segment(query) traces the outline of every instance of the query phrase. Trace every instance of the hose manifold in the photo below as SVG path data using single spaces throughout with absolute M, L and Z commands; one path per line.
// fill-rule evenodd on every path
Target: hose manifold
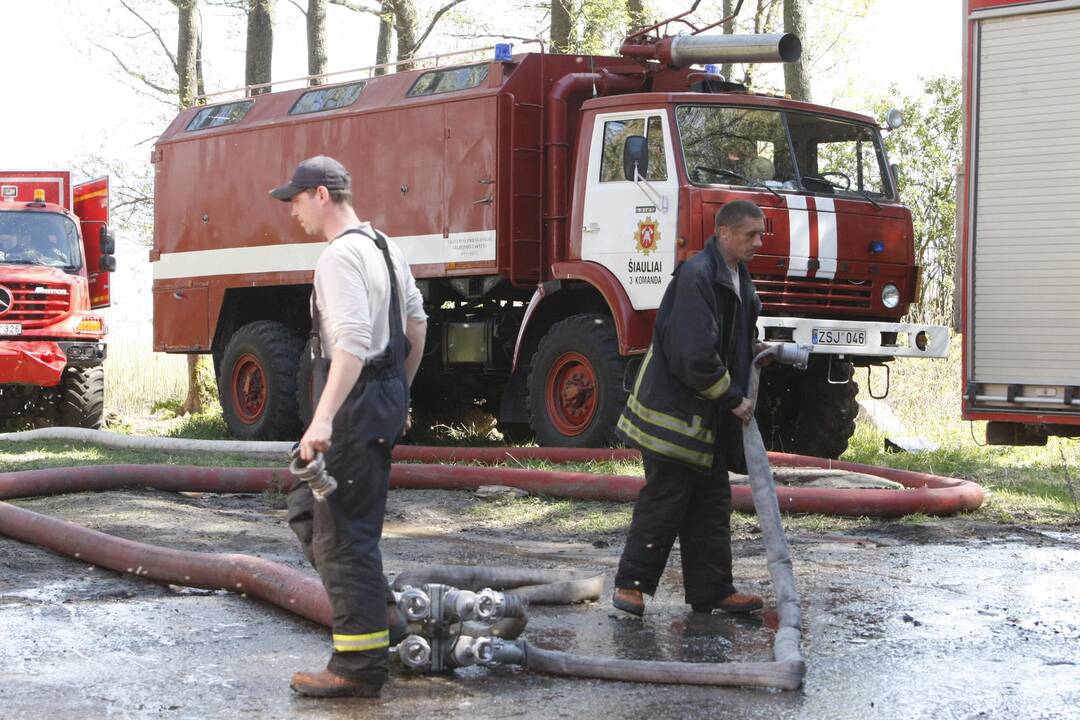
M 301 482 L 306 482 L 311 490 L 316 500 L 323 501 L 338 488 L 338 482 L 326 472 L 324 453 L 318 452 L 312 461 L 304 461 L 300 455 L 300 445 L 295 443 L 289 453 L 290 462 L 289 471 Z

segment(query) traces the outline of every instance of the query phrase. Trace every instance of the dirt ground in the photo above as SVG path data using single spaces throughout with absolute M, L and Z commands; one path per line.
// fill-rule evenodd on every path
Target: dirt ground
M 804 613 L 803 651 L 809 669 L 800 692 L 647 685 L 546 676 L 522 670 L 473 668 L 442 676 L 411 676 L 396 670 L 381 699 L 317 701 L 296 697 L 287 686 L 293 670 L 322 668 L 329 648 L 325 629 L 257 601 L 226 593 L 163 586 L 96 568 L 0 537 L 0 718 L 233 718 L 559 717 L 736 718 L 1078 718 L 1080 689 L 1080 537 L 1013 527 L 975 525 L 961 518 L 918 525 L 891 521 L 837 536 L 799 530 L 789 536 Z M 434 563 L 591 569 L 613 576 L 622 541 L 622 533 L 565 535 L 543 525 L 520 526 L 477 518 L 469 509 L 483 501 L 461 491 L 391 491 L 383 549 L 389 574 Z M 576 607 L 532 607 L 525 637 L 541 646 L 596 656 L 716 662 L 770 660 L 772 632 L 761 617 L 694 616 L 683 603 L 677 550 L 643 622 L 613 611 L 606 600 Z M 184 495 L 147 491 L 74 495 L 19 501 L 18 505 L 131 539 L 190 550 L 247 553 L 307 569 L 281 510 L 266 496 Z M 735 538 L 735 575 L 740 588 L 770 596 L 763 546 L 752 531 Z

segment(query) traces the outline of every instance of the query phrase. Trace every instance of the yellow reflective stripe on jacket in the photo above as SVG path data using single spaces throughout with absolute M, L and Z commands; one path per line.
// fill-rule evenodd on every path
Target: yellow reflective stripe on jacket
M 713 457 L 711 453 L 697 452 L 649 434 L 632 424 L 626 416 L 622 414 L 618 422 L 618 427 L 624 434 L 642 447 L 664 456 L 708 469 L 712 466 Z
M 357 635 L 349 635 L 333 634 L 333 646 L 335 651 L 342 652 L 374 650 L 389 647 L 389 630 L 384 630 L 379 632 Z
M 689 424 L 677 417 L 655 410 L 648 408 L 640 403 L 635 396 L 631 394 L 626 403 L 632 412 L 649 423 L 708 444 L 712 444 L 716 438 L 713 432 L 700 424 L 700 417 L 694 416 L 695 423 Z
M 725 370 L 724 375 L 715 383 L 701 392 L 704 397 L 711 400 L 718 400 L 727 392 L 731 385 L 730 373 Z

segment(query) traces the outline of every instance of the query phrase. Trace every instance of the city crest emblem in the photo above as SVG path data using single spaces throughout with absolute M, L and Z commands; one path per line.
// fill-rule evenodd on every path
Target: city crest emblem
M 636 250 L 646 255 L 656 250 L 660 239 L 660 230 L 657 221 L 647 216 L 646 218 L 638 222 L 637 229 L 634 234 L 634 238 L 636 243 Z

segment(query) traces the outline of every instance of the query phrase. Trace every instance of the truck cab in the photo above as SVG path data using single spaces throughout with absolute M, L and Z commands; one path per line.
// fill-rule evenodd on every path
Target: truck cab
M 72 187 L 69 172 L 5 171 L 0 173 L 0 418 L 22 418 L 33 424 L 59 424 L 93 428 L 101 426 L 104 394 L 105 322 L 98 309 L 109 305 L 109 273 L 115 269 L 114 241 L 107 229 L 108 207 L 107 178 Z

